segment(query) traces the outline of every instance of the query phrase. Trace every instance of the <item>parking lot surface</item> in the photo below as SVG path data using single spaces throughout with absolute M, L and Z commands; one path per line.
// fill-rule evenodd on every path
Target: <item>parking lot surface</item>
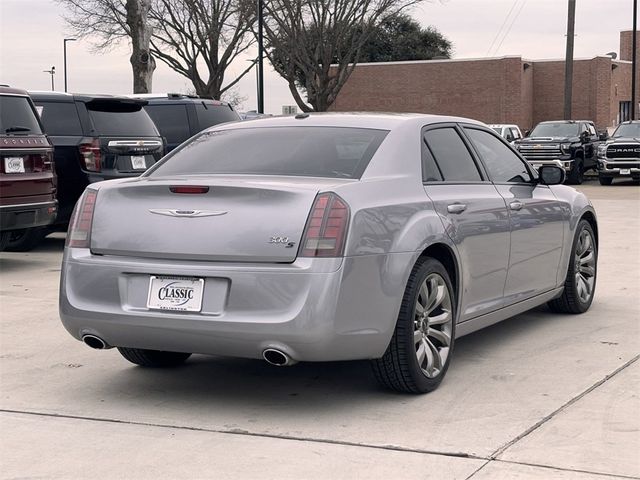
M 435 479 L 556 478 L 561 479 L 640 478 L 640 295 L 640 188 L 628 182 L 603 187 L 591 180 L 580 187 L 593 201 L 599 219 L 600 251 L 596 296 L 590 311 L 582 315 L 556 315 L 542 307 L 460 339 L 448 374 L 438 391 L 420 396 L 398 394 L 378 388 L 366 362 L 303 364 L 281 369 L 256 360 L 195 356 L 182 367 L 164 370 L 143 369 L 127 363 L 115 350 L 95 351 L 72 339 L 60 324 L 57 311 L 57 292 L 64 235 L 52 235 L 33 253 L 0 253 L 0 394 L 0 478 L 336 478 Z

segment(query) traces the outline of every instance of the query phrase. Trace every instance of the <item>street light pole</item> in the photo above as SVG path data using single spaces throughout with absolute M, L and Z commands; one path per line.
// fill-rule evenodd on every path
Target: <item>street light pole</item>
M 264 113 L 264 90 L 263 67 L 263 0 L 257 0 L 258 18 L 258 97 L 257 101 L 258 105 L 258 113 Z
M 638 67 L 637 62 L 637 0 L 634 0 L 633 5 L 633 17 L 632 24 L 633 22 L 632 32 L 632 62 L 631 85 L 631 112 L 630 120 L 636 120 L 636 101 L 637 103 L 636 95 L 636 75 Z
M 566 48 L 565 65 L 565 78 L 564 101 L 564 119 L 567 120 L 571 119 L 572 113 L 572 92 L 573 70 L 574 44 L 575 16 L 576 0 L 568 0 L 568 11 L 567 34 Z
M 51 78 L 51 90 L 54 91 L 55 91 L 54 78 L 55 70 L 55 66 L 52 66 L 50 70 L 43 70 L 44 73 L 46 73 L 50 74 Z
M 64 60 L 63 58 L 64 68 L 64 92 L 67 92 L 67 48 L 66 46 L 67 42 L 75 41 L 77 39 L 73 38 L 65 38 L 63 41 L 63 54 Z

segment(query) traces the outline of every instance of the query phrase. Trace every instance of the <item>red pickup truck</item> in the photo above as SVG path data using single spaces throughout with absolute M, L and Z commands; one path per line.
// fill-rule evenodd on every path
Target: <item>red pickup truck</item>
M 57 211 L 56 190 L 56 180 L 53 162 L 53 148 L 45 135 L 36 110 L 26 91 L 7 87 L 0 87 L 0 250 L 10 249 L 17 251 L 29 250 L 42 239 L 45 232 L 44 227 L 52 223 L 55 219 Z

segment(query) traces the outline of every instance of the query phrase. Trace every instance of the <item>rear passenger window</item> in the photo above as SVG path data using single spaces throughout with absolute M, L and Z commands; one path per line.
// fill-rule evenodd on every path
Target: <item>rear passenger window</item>
M 482 179 L 475 163 L 468 149 L 455 129 L 451 127 L 446 127 L 427 131 L 424 135 L 424 139 L 444 181 L 461 181 L 466 182 L 481 181 Z
M 78 114 L 76 108 L 75 103 L 67 102 L 38 102 L 37 105 L 41 110 L 40 115 L 46 133 L 50 135 L 69 136 L 82 136 L 82 130 Z

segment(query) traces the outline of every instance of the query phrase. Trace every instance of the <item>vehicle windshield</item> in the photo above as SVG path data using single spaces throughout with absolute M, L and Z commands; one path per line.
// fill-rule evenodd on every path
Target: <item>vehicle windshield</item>
M 578 123 L 542 123 L 537 125 L 529 135 L 531 137 L 565 137 L 578 136 Z
M 147 172 L 149 176 L 164 176 L 192 174 L 228 174 L 302 176 L 337 178 L 359 178 L 389 131 L 372 129 L 329 127 L 269 127 L 265 128 L 242 128 L 201 133 Z
M 491 127 L 496 133 L 501 134 L 502 130 L 502 127 Z
M 34 111 L 31 106 L 27 97 L 21 96 L 0 95 L 0 134 L 43 134 Z
M 130 104 L 125 102 L 103 101 L 91 101 L 86 104 L 88 111 L 97 134 L 101 136 L 159 136 L 154 123 L 140 104 Z
M 636 138 L 640 137 L 640 123 L 629 123 L 627 124 L 622 124 L 617 127 L 612 136 L 613 138 L 626 137 Z

